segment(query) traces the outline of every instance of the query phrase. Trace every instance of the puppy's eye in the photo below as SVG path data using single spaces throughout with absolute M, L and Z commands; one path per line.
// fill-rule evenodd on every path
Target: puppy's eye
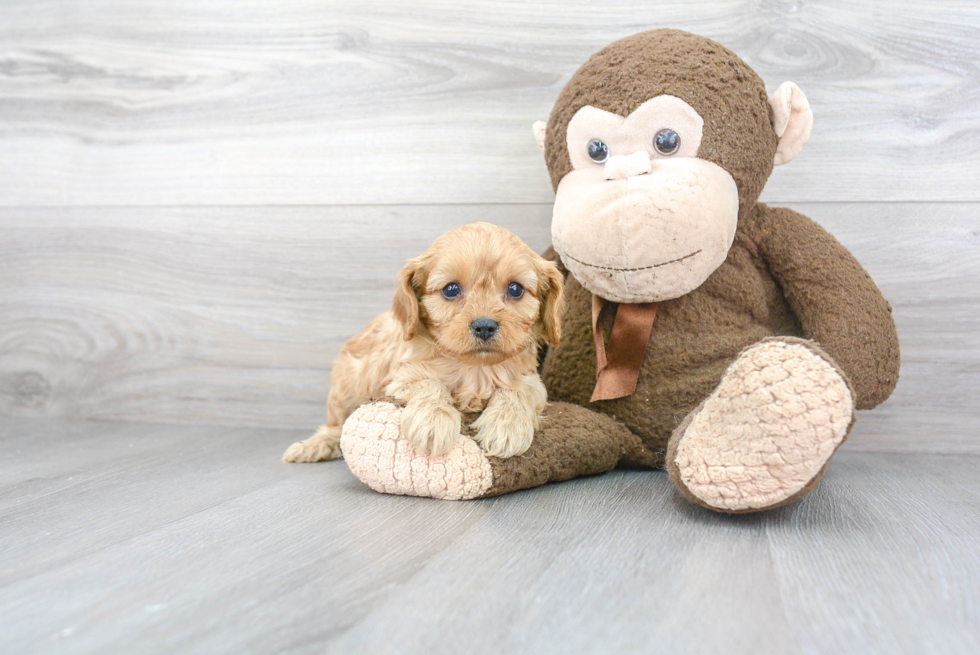
M 589 157 L 596 163 L 603 163 L 609 158 L 609 148 L 602 140 L 594 139 L 588 143 L 587 150 Z
M 446 285 L 442 290 L 442 295 L 447 299 L 455 299 L 460 296 L 461 290 L 459 284 L 455 282 Z
M 508 285 L 507 292 L 507 296 L 513 299 L 518 299 L 522 297 L 524 293 L 524 287 L 520 284 L 516 282 L 512 282 Z

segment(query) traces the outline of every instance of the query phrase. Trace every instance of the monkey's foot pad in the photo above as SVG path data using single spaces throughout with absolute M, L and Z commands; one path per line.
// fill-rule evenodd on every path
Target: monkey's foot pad
M 360 406 L 344 423 L 341 442 L 344 458 L 353 474 L 374 490 L 382 493 L 428 497 L 450 500 L 472 499 L 481 496 L 490 488 L 493 478 L 490 462 L 477 444 L 469 438 L 461 435 L 449 453 L 439 457 L 431 457 L 417 451 L 401 434 L 401 408 L 387 402 L 376 402 Z
M 855 417 L 852 393 L 838 368 L 824 353 L 801 339 L 769 339 L 747 349 L 730 365 L 717 389 L 677 428 L 667 458 L 672 479 L 690 499 L 709 508 L 729 512 L 743 512 L 779 506 L 802 496 L 816 484 L 837 447 L 842 443 Z

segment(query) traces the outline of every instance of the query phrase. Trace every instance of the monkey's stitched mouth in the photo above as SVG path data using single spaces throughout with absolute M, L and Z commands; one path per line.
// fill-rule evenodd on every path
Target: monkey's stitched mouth
M 698 250 L 681 257 L 668 261 L 644 267 L 624 268 L 611 267 L 592 264 L 582 261 L 566 253 L 565 256 L 580 264 L 593 268 L 603 270 L 608 270 L 626 272 L 634 272 L 653 269 L 665 266 L 685 260 L 700 254 L 703 250 L 699 249 Z

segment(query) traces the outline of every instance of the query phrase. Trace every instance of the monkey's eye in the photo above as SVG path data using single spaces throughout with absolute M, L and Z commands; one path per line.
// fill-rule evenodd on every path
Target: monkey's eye
M 654 147 L 656 151 L 662 155 L 667 156 L 673 155 L 679 150 L 680 144 L 680 136 L 674 130 L 667 128 L 658 132 L 654 138 Z
M 458 283 L 453 282 L 446 285 L 442 290 L 442 294 L 445 298 L 450 300 L 455 299 L 461 294 L 461 289 Z
M 510 282 L 507 288 L 507 294 L 509 298 L 515 299 L 519 299 L 523 296 L 524 292 L 524 287 L 520 284 L 516 282 Z
M 588 144 L 587 148 L 589 157 L 596 163 L 603 163 L 609 158 L 609 150 L 607 145 L 599 139 L 593 139 Z

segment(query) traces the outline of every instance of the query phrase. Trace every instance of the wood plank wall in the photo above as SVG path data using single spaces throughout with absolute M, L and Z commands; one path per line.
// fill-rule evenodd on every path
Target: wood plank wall
M 403 262 L 448 228 L 481 219 L 508 226 L 539 250 L 548 244 L 552 191 L 529 124 L 545 117 L 564 82 L 590 54 L 615 38 L 653 27 L 672 26 L 713 37 L 745 57 L 773 90 L 785 79 L 800 84 L 816 114 L 813 136 L 797 160 L 774 171 L 762 200 L 796 208 L 821 222 L 860 258 L 895 306 L 903 348 L 902 381 L 887 405 L 860 418 L 852 447 L 960 451 L 977 445 L 980 368 L 980 2 L 720 1 L 591 3 L 330 1 L 27 0 L 0 4 L 0 414 L 301 428 L 321 421 L 332 359 L 341 344 L 390 303 L 393 275 Z

